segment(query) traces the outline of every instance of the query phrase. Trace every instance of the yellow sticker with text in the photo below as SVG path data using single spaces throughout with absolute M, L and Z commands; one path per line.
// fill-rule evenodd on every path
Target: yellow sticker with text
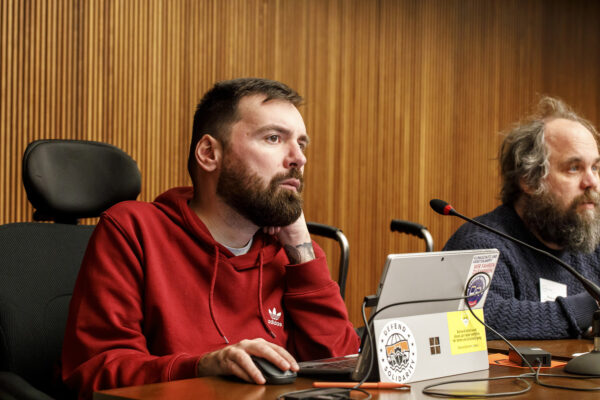
M 447 315 L 451 352 L 453 355 L 487 350 L 485 327 L 472 315 L 469 310 L 462 311 L 448 312 Z M 477 309 L 473 312 L 483 321 L 483 309 Z

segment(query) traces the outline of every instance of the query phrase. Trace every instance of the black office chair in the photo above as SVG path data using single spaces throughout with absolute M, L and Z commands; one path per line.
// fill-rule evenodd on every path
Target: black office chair
M 340 247 L 340 255 L 338 279 L 338 283 L 342 299 L 345 299 L 345 290 L 348 272 L 349 258 L 349 244 L 347 239 L 341 229 L 327 225 L 314 222 L 307 222 L 308 229 L 311 234 L 317 235 L 336 240 Z
M 390 228 L 392 232 L 396 231 L 402 233 L 404 233 L 416 236 L 424 240 L 426 245 L 426 251 L 429 252 L 433 251 L 434 247 L 433 239 L 430 233 L 426 227 L 420 224 L 404 220 L 394 219 L 390 223 Z
M 134 160 L 118 148 L 104 143 L 66 140 L 43 140 L 32 142 L 23 155 L 23 180 L 28 198 L 35 208 L 34 220 L 57 221 L 53 223 L 11 223 L 0 226 L 0 399 L 61 399 L 73 397 L 62 384 L 60 377 L 60 357 L 69 303 L 82 258 L 94 226 L 76 225 L 77 219 L 98 216 L 103 210 L 120 201 L 137 198 L 141 187 L 141 174 Z

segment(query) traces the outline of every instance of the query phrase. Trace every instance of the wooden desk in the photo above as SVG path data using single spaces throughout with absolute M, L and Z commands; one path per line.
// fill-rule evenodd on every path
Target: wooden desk
M 278 386 L 267 386 L 242 383 L 219 377 L 207 377 L 100 391 L 94 394 L 94 400 L 137 399 L 153 400 L 164 399 L 192 400 L 205 399 L 240 399 L 245 400 L 274 399 L 281 394 L 311 387 L 312 379 L 298 378 L 294 384 Z M 459 379 L 494 377 L 527 373 L 526 369 L 498 366 L 491 366 L 489 370 L 426 381 L 413 383 L 410 392 L 395 390 L 372 390 L 373 399 L 388 400 L 433 399 L 421 393 L 422 388 L 431 383 Z M 581 340 L 561 340 L 557 341 L 515 341 L 516 346 L 537 346 L 561 357 L 580 352 L 589 351 L 592 347 L 592 342 Z M 579 392 L 554 389 L 534 385 L 529 393 L 515 397 L 519 399 L 543 399 L 547 400 L 571 398 L 596 400 L 600 399 L 600 392 Z M 452 387 L 458 390 L 471 390 L 481 393 L 515 391 L 521 389 L 514 379 L 500 381 L 457 384 Z M 600 379 L 585 381 L 577 381 L 554 378 L 542 378 L 545 382 L 569 386 L 587 387 L 600 386 Z M 497 341 L 490 341 L 489 349 L 507 350 L 507 345 Z M 562 367 L 543 372 L 562 374 Z M 354 397 L 361 398 L 360 392 Z M 453 388 L 446 386 L 444 390 Z

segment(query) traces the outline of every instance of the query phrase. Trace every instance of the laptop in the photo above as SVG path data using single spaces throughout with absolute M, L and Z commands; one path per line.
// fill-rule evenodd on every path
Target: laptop
M 373 311 L 383 310 L 374 319 L 372 328 L 377 344 L 377 358 L 368 380 L 405 383 L 485 369 L 489 368 L 484 327 L 470 315 L 464 299 L 409 304 L 384 308 L 395 303 L 419 300 L 454 298 L 463 296 L 469 282 L 468 293 L 472 295 L 467 301 L 478 316 L 483 319 L 483 306 L 488 293 L 484 290 L 492 277 L 500 253 L 495 248 L 472 250 L 398 254 L 388 255 L 377 291 L 378 302 Z M 357 355 L 301 362 L 299 375 L 330 379 L 360 381 L 364 378 L 369 367 L 372 351 L 365 331 L 361 340 L 361 352 Z

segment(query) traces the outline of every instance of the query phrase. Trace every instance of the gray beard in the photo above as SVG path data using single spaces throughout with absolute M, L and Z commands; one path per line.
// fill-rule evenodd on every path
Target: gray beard
M 600 245 L 600 200 L 598 192 L 589 189 L 582 195 L 577 197 L 565 211 L 553 194 L 546 189 L 540 195 L 526 195 L 523 219 L 526 225 L 537 233 L 544 241 L 553 243 L 572 252 L 591 253 Z M 597 204 L 593 210 L 577 211 L 578 205 L 587 201 L 593 201 Z

